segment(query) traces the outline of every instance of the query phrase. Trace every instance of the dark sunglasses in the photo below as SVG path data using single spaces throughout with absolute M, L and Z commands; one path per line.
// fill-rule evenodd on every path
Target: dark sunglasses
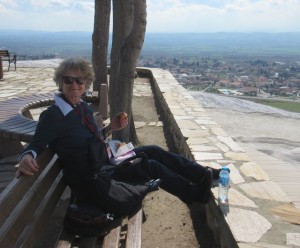
M 64 76 L 62 77 L 65 84 L 72 84 L 75 80 L 76 84 L 81 85 L 85 84 L 86 78 L 84 77 L 76 77 L 68 76 Z

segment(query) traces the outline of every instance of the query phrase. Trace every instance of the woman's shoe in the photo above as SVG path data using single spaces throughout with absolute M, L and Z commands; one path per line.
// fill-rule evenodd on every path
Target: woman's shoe
M 219 178 L 219 176 L 221 169 L 217 169 L 211 168 L 212 169 L 213 179 L 214 180 L 218 180 Z
M 159 190 L 159 187 L 161 183 L 161 179 L 153 179 L 149 181 L 148 190 L 148 192 L 151 192 Z

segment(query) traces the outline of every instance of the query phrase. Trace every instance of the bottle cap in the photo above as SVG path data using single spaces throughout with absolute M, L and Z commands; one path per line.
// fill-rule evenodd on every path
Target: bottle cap
M 225 170 L 229 172 L 230 174 L 230 169 L 229 168 L 225 166 L 225 167 L 222 168 L 222 170 Z

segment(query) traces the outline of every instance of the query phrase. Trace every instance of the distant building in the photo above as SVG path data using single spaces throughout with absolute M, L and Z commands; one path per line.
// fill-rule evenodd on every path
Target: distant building
M 240 80 L 243 82 L 247 81 L 249 78 L 249 76 L 240 76 Z
M 279 92 L 278 94 L 282 96 L 292 96 L 293 94 L 293 92 L 291 88 L 287 86 L 281 86 L 283 87 L 279 87 Z
M 255 87 L 245 87 L 243 88 L 238 91 L 244 94 L 242 95 L 251 96 L 257 96 L 257 88 Z

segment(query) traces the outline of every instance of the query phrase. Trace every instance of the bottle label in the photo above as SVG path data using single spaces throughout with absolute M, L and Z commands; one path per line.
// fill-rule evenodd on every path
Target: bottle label
M 220 177 L 219 179 L 219 183 L 222 185 L 229 185 L 229 177 Z

